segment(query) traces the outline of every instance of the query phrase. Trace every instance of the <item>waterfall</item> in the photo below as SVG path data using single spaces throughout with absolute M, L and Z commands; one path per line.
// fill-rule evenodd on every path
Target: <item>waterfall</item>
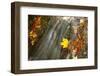
M 69 26 L 68 28 L 68 23 L 65 19 L 64 21 L 61 17 L 57 18 L 59 17 L 51 17 L 50 21 L 48 22 L 48 26 L 44 34 L 40 40 L 39 41 L 37 45 L 37 48 L 34 49 L 36 50 L 35 53 L 32 54 L 32 58 L 30 59 L 35 60 L 39 60 L 54 59 L 60 59 L 60 55 L 61 49 L 60 43 L 63 37 L 65 37 L 65 31 L 68 30 Z

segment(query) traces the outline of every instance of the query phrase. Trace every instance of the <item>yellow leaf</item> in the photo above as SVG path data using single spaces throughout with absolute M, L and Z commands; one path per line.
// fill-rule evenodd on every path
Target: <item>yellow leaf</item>
M 38 35 L 34 32 L 32 30 L 29 34 L 30 37 L 36 38 L 37 36 Z
M 60 45 L 64 48 L 67 48 L 68 46 L 68 39 L 64 38 L 63 39 Z
M 34 31 L 30 31 L 29 34 L 29 36 L 32 36 L 33 32 Z

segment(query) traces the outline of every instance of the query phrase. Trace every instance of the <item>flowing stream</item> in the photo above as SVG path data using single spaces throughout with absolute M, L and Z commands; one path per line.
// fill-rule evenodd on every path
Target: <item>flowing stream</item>
M 39 41 L 37 45 L 37 48 L 34 49 L 36 50 L 35 53 L 32 54 L 32 60 L 39 60 L 54 59 L 60 59 L 61 46 L 60 45 L 61 42 L 63 37 L 66 37 L 66 33 L 69 28 L 67 20 L 62 19 L 64 18 L 52 17 L 48 23 L 48 26 L 44 34 L 40 40 Z

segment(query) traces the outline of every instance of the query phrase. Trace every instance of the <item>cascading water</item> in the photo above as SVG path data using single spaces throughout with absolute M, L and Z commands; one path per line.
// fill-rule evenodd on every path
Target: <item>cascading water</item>
M 63 37 L 65 37 L 65 31 L 68 30 L 68 22 L 62 18 L 60 17 L 52 17 L 49 22 L 48 25 L 48 27 L 45 32 L 43 36 L 39 41 L 37 45 L 38 48 L 35 49 L 36 51 L 33 55 L 31 59 L 35 60 L 39 60 L 52 59 L 59 59 L 60 57 L 61 48 L 60 43 Z

